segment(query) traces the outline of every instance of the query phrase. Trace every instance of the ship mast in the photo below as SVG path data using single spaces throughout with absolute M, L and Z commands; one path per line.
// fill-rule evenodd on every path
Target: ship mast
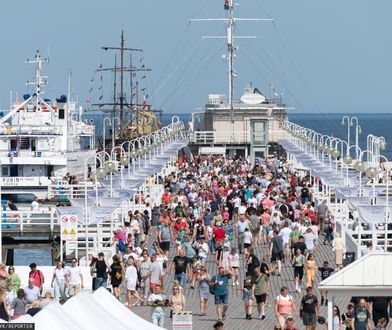
M 121 40 L 120 47 L 113 47 L 107 46 L 101 47 L 102 49 L 107 50 L 111 50 L 120 51 L 120 69 L 119 67 L 120 75 L 120 94 L 119 98 L 120 104 L 120 129 L 122 130 L 124 126 L 124 99 L 125 101 L 124 92 L 124 71 L 127 71 L 124 67 L 124 52 L 127 51 L 135 51 L 140 52 L 144 51 L 142 49 L 128 48 L 125 47 L 124 33 L 122 30 L 121 35 Z M 119 69 L 114 67 L 114 71 L 118 70 Z M 105 70 L 104 68 L 103 70 L 99 70 L 101 71 Z M 109 70 L 113 70 L 113 69 L 109 69 Z
M 227 40 L 228 54 L 221 57 L 228 62 L 228 69 L 229 89 L 228 94 L 229 100 L 228 104 L 230 108 L 230 136 L 231 142 L 234 142 L 234 80 L 237 75 L 236 71 L 234 67 L 234 61 L 236 57 L 235 52 L 238 48 L 234 44 L 234 39 L 255 39 L 257 36 L 235 36 L 234 30 L 236 21 L 273 21 L 273 19 L 245 18 L 236 18 L 234 10 L 234 0 L 224 0 L 224 8 L 227 12 L 227 17 L 222 19 L 223 18 L 199 19 L 192 19 L 189 21 L 223 21 L 227 23 L 227 32 L 226 36 L 203 36 L 203 39 L 220 39 L 224 38 Z
M 42 76 L 41 74 L 42 68 L 42 64 L 45 63 L 49 63 L 49 59 L 45 58 L 44 60 L 40 55 L 39 50 L 36 50 L 35 59 L 33 60 L 26 59 L 26 63 L 35 64 L 36 69 L 35 80 L 36 81 L 32 82 L 27 81 L 25 85 L 35 85 L 36 105 L 37 109 L 41 101 L 41 86 L 46 85 L 47 85 L 47 76 Z

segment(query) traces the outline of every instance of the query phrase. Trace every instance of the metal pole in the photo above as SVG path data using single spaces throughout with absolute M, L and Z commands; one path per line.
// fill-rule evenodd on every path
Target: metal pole
M 85 208 L 84 212 L 85 228 L 85 246 L 86 260 L 86 264 L 87 266 L 88 254 L 88 223 L 87 219 L 88 215 L 87 208 L 88 203 L 87 202 L 87 160 L 86 158 L 85 165 L 84 181 L 85 199 Z

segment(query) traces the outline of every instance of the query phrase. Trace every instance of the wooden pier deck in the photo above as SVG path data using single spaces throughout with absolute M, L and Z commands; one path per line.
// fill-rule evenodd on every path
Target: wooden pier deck
M 266 308 L 266 318 L 262 320 L 257 319 L 257 314 L 256 303 L 254 303 L 253 314 L 254 319 L 250 320 L 245 320 L 244 304 L 242 300 L 242 293 L 239 287 L 233 285 L 229 289 L 229 306 L 225 322 L 225 330 L 252 329 L 260 329 L 273 330 L 276 323 L 274 312 L 274 300 L 279 293 L 282 286 L 287 286 L 296 303 L 297 310 L 299 311 L 300 303 L 305 290 L 305 276 L 302 285 L 302 293 L 296 293 L 292 266 L 286 263 L 282 268 L 282 276 L 270 276 L 271 293 L 267 300 L 268 305 Z M 207 316 L 203 317 L 199 316 L 200 311 L 199 307 L 198 290 L 196 285 L 195 289 L 191 289 L 188 283 L 186 288 L 183 292 L 187 303 L 187 310 L 193 312 L 193 329 L 213 329 L 213 326 L 217 319 L 215 310 L 214 297 L 210 296 Z M 331 246 L 322 244 L 318 246 L 316 258 L 317 265 L 322 266 L 323 261 L 328 261 L 332 268 L 335 266 L 333 254 Z M 133 307 L 132 311 L 146 319 L 151 320 L 151 312 L 150 307 L 142 306 L 144 307 Z M 172 293 L 173 276 L 164 275 L 164 292 L 168 295 Z M 212 254 L 210 255 L 206 264 L 208 271 L 211 276 L 216 273 L 216 265 Z M 342 298 L 335 302 L 339 306 L 341 313 L 345 312 L 350 297 Z M 166 307 L 164 328 L 171 329 L 170 309 Z M 265 245 L 256 249 L 256 254 L 260 259 L 268 253 Z M 294 318 L 296 327 L 300 329 L 305 329 L 298 314 Z M 327 319 L 327 307 L 323 305 L 320 309 L 321 315 Z M 315 291 L 320 300 L 321 297 L 316 285 L 320 282 L 320 277 L 317 273 Z M 241 267 L 240 276 L 240 284 L 243 282 L 244 268 Z M 172 248 L 170 255 L 170 262 L 174 256 L 174 248 Z M 325 326 L 318 325 L 316 329 L 326 329 Z M 125 296 L 123 296 L 124 301 L 125 303 Z

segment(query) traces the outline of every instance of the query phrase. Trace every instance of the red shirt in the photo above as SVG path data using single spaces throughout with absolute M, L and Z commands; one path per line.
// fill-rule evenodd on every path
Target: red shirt
M 29 276 L 29 278 L 33 278 L 35 282 L 35 286 L 38 286 L 36 287 L 41 288 L 41 279 L 45 278 L 44 277 L 41 271 L 39 270 L 34 271 L 36 272 L 30 271 Z
M 179 231 L 181 227 L 187 228 L 187 223 L 183 221 L 182 221 L 178 223 L 176 222 L 174 225 L 174 227 L 176 231 Z
M 226 232 L 225 230 L 221 228 L 217 228 L 213 233 L 215 236 L 216 241 L 221 241 L 225 239 Z

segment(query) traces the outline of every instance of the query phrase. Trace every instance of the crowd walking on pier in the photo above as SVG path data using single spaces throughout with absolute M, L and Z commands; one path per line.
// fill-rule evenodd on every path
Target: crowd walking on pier
M 241 157 L 229 159 L 223 157 L 199 156 L 191 159 L 185 156 L 178 159 L 178 170 L 162 179 L 165 189 L 160 205 L 153 205 L 149 196 L 139 196 L 141 209 L 128 212 L 123 227 L 116 229 L 112 243 L 117 253 L 108 261 L 102 252 L 95 256 L 89 255 L 88 260 L 93 280 L 92 289 L 107 288 L 121 301 L 126 293 L 126 305 L 132 310 L 136 304 L 151 309 L 151 321 L 158 326 L 167 326 L 167 316 L 188 310 L 185 290 L 193 290 L 199 295 L 199 317 L 211 316 L 208 305 L 215 304 L 216 329 L 223 329 L 233 306 L 229 305 L 231 289 L 241 290 L 245 320 L 259 319 L 261 329 L 264 319 L 274 317 L 275 329 L 296 329 L 293 324 L 300 319 L 304 329 L 316 329 L 317 323 L 326 326 L 326 321 L 320 314 L 320 310 L 328 305 L 328 292 L 315 293 L 316 276 L 324 280 L 344 266 L 345 249 L 344 242 L 335 231 L 335 221 L 325 200 L 316 200 L 318 185 L 308 176 L 295 170 L 284 158 L 274 157 L 256 160 L 253 165 Z M 41 298 L 44 278 L 33 263 L 28 286 L 24 290 L 11 268 L 0 268 L 0 277 L 4 289 L 0 289 L 0 317 L 7 320 L 12 313 L 14 318 L 27 312 L 35 313 L 52 299 L 50 293 Z M 390 318 L 392 300 L 388 297 L 353 297 L 349 306 L 334 307 L 334 329 L 384 329 Z M 89 284 L 85 283 L 76 258 L 69 267 L 58 261 L 51 280 L 55 300 L 61 303 Z M 330 245 L 334 252 L 335 261 L 332 265 L 319 254 L 320 245 Z M 280 277 L 284 283 L 276 297 L 272 294 L 271 281 L 274 276 Z M 284 277 L 283 269 L 291 269 L 292 279 Z M 296 289 L 290 291 L 292 281 Z

